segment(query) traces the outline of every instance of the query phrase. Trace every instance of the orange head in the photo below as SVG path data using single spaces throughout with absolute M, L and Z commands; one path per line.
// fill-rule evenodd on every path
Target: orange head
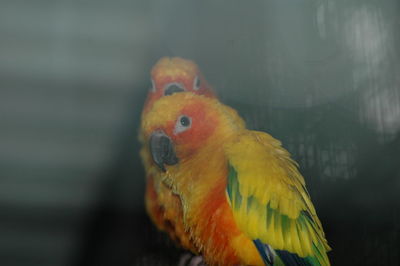
M 142 121 L 142 125 L 145 138 L 149 141 L 149 147 L 154 162 L 164 171 L 166 170 L 166 165 L 175 165 L 182 159 L 186 159 L 202 150 L 213 149 L 216 147 L 220 147 L 224 140 L 232 136 L 236 130 L 243 127 L 243 123 L 237 123 L 236 112 L 235 113 L 228 107 L 220 103 L 218 100 L 198 95 L 192 93 L 184 92 L 164 97 L 156 102 L 151 110 L 147 113 Z
M 213 90 L 207 82 L 196 64 L 192 61 L 177 57 L 170 58 L 168 57 L 163 57 L 153 66 L 151 73 L 151 86 L 145 106 L 144 112 L 148 111 L 155 101 L 164 96 L 170 95 L 178 92 L 182 92 L 186 91 L 212 98 L 216 97 Z

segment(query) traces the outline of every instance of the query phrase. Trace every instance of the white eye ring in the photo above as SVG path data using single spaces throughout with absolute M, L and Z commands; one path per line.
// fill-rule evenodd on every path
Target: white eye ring
M 193 90 L 197 90 L 196 91 L 200 89 L 200 86 L 201 82 L 198 76 L 196 76 L 193 82 Z
M 176 135 L 187 130 L 191 128 L 192 123 L 192 119 L 188 116 L 184 115 L 182 115 L 177 119 L 174 131 L 175 136 Z
M 151 79 L 151 83 L 152 85 L 150 89 L 151 92 L 155 92 L 156 90 L 156 88 L 155 83 L 153 79 Z

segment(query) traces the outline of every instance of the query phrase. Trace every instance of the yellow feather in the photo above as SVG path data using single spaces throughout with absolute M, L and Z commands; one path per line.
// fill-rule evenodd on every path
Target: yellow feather
M 319 242 L 318 241 L 317 234 L 316 236 L 315 232 L 310 223 L 306 223 L 307 229 L 309 233 L 309 234 L 311 237 L 311 241 L 315 243 Z
M 301 223 L 299 227 L 300 227 L 299 234 L 301 239 L 301 243 L 306 256 L 311 255 L 312 255 L 311 241 L 309 237 L 309 233 L 306 227 Z
M 258 228 L 259 232 L 259 239 L 266 243 L 267 237 L 267 223 L 266 225 L 267 218 L 267 214 L 265 206 L 259 204 L 259 214 L 258 212 L 259 220 L 259 224 L 257 228 Z
M 276 247 L 275 232 L 275 228 L 274 223 L 275 221 L 274 212 L 271 212 L 270 215 L 271 215 L 270 222 L 268 225 L 268 242 L 266 242 L 274 247 L 275 245 Z
M 254 206 L 250 206 L 248 209 L 248 213 L 247 218 L 248 220 L 247 225 L 249 229 L 248 234 L 252 239 L 256 239 L 257 238 L 259 233 L 258 231 L 259 225 L 258 208 L 257 208 Z
M 289 204 L 289 200 L 287 199 L 282 199 L 280 203 L 280 209 L 281 209 L 283 213 L 289 213 L 289 208 L 290 208 Z
M 276 249 L 282 249 L 284 248 L 284 244 L 282 232 L 281 219 L 281 215 L 277 215 L 279 214 L 275 215 L 275 226 L 276 244 Z
M 295 221 L 292 221 L 291 226 L 291 237 L 293 245 L 293 251 L 301 256 L 303 256 L 303 252 L 301 246 L 299 237 L 297 227 Z
M 273 209 L 278 209 L 278 200 L 276 194 L 273 194 L 270 200 L 270 207 Z
M 242 226 L 246 228 L 247 228 L 247 198 L 245 197 L 243 197 L 239 213 L 241 227 Z
M 292 238 L 290 230 L 290 224 L 288 230 L 283 232 L 284 242 L 284 247 L 288 250 L 294 250 L 293 245 L 291 240 Z M 289 223 L 292 223 L 291 219 L 290 221 L 289 219 Z

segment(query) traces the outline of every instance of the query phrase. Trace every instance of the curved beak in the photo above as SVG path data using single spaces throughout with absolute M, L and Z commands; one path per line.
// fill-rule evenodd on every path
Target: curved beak
M 175 93 L 184 92 L 185 90 L 182 84 L 176 83 L 171 83 L 167 85 L 164 91 L 164 95 L 166 96 L 171 95 Z
M 151 134 L 149 142 L 150 149 L 152 158 L 155 163 L 162 171 L 166 172 L 165 165 L 173 165 L 178 163 L 178 159 L 176 156 L 174 149 L 173 144 L 171 140 L 163 131 L 159 130 L 160 131 L 155 131 Z

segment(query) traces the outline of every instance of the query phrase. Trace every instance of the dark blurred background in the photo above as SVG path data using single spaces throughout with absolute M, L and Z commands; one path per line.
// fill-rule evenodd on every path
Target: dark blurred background
M 149 86 L 150 68 L 161 56 L 181 56 L 196 61 L 211 84 L 215 87 L 222 101 L 237 109 L 246 120 L 250 128 L 267 131 L 280 140 L 300 164 L 309 190 L 333 250 L 330 255 L 333 265 L 400 265 L 400 249 L 400 4 L 398 0 L 377 1 L 369 0 L 251 0 L 164 1 L 106 0 L 0 0 L 0 266 L 36 265 L 47 266 L 76 266 L 175 265 L 181 252 L 151 225 L 143 207 L 144 175 L 138 153 L 139 145 L 137 139 L 140 112 Z

